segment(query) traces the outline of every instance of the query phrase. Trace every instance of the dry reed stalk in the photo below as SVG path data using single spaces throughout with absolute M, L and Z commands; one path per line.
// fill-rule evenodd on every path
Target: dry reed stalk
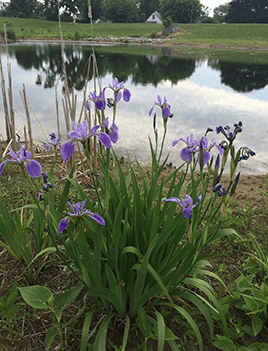
M 2 155 L 2 157 L 5 157 L 6 154 L 9 148 L 9 147 L 11 144 L 13 140 L 11 139 L 8 143 L 8 145 L 7 145 L 5 150 L 4 151 Z
M 48 141 L 50 140 L 43 126 L 42 125 L 41 121 L 40 120 L 33 109 L 29 101 L 27 100 L 26 100 L 32 111 L 40 126 L 44 134 Z
M 15 121 L 13 107 L 13 103 L 12 86 L 11 67 L 11 63 L 8 63 L 8 72 L 9 86 L 8 90 L 9 98 L 9 102 L 10 120 L 11 129 L 12 147 L 14 152 L 16 152 L 17 148 L 16 148 L 15 129 Z
M 27 118 L 21 113 L 14 108 L 13 107 L 13 111 L 17 113 L 18 114 L 27 121 Z M 21 97 L 22 97 L 22 96 L 21 95 Z
M 30 151 L 31 151 L 32 155 L 34 155 L 33 146 L 33 138 L 32 133 L 31 122 L 29 110 L 28 108 L 26 94 L 25 86 L 23 83 L 23 89 L 22 93 L 20 92 L 21 97 L 23 102 L 24 107 L 27 120 L 28 132 L 29 137 Z
M 27 134 L 26 127 L 24 124 L 24 131 L 25 145 L 25 149 L 27 150 L 28 149 L 28 145 Z
M 5 86 L 5 81 L 3 71 L 1 56 L 1 53 L 0 55 L 0 67 L 1 81 L 1 85 L 3 102 L 5 117 L 6 136 L 8 142 L 11 138 L 11 129 L 9 113 L 8 108 L 7 98 Z
M 57 91 L 57 82 L 55 85 L 55 98 L 56 106 L 57 122 L 58 136 L 61 141 L 60 125 L 59 120 L 59 108 L 58 104 Z

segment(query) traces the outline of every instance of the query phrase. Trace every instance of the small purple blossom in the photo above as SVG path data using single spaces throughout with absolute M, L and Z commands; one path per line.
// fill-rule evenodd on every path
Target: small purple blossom
M 181 202 L 178 198 L 174 197 L 169 198 L 164 200 L 166 202 L 175 202 L 182 207 L 183 207 L 182 212 L 184 218 L 189 219 L 191 220 L 193 211 L 193 208 L 197 206 L 201 201 L 202 197 L 202 195 L 201 194 L 198 198 L 198 201 L 193 204 L 193 200 L 192 200 L 191 196 L 187 195 L 185 197 Z
M 239 163 L 242 160 L 246 160 L 251 156 L 255 156 L 256 154 L 256 153 L 247 147 L 243 147 L 239 150 L 241 150 L 241 155 L 238 160 Z
M 97 96 L 95 91 L 90 93 L 89 98 L 86 103 L 86 107 L 88 111 L 89 109 L 89 101 L 90 100 L 94 102 L 95 106 L 98 110 L 101 110 L 105 108 L 105 99 L 103 90 L 99 95 L 98 94 Z
M 171 105 L 168 104 L 167 101 L 166 97 L 164 97 L 163 104 L 161 98 L 159 95 L 157 97 L 158 101 L 154 102 L 154 104 L 150 110 L 149 113 L 149 115 L 150 117 L 154 108 L 154 106 L 159 106 L 161 108 L 163 116 L 167 119 L 169 116 L 173 116 L 170 112 Z
M 221 197 L 226 195 L 226 189 L 222 187 L 223 186 L 219 183 L 218 182 L 212 190 L 213 192 L 217 193 L 218 196 Z
M 107 117 L 104 122 L 104 124 L 107 129 L 109 133 L 109 136 L 112 142 L 115 143 L 118 141 L 118 126 L 116 126 L 114 119 L 109 129 L 109 117 Z
M 48 182 L 48 173 L 42 173 L 44 183 L 43 188 L 43 189 L 45 192 L 49 190 L 49 189 L 54 187 L 52 183 Z
M 21 146 L 20 150 L 16 153 L 13 151 L 11 147 L 10 146 L 10 150 L 9 154 L 12 158 L 13 159 L 8 159 L 8 158 L 0 164 L 0 177 L 1 177 L 4 167 L 7 162 L 15 162 L 21 165 L 24 165 L 29 175 L 34 178 L 38 178 L 41 174 L 42 172 L 42 168 L 40 164 L 36 161 L 29 158 L 32 156 L 31 152 L 24 150 L 24 146 Z
M 240 122 L 234 124 L 234 129 L 232 132 L 229 125 L 227 125 L 224 127 L 221 126 L 217 127 L 216 128 L 216 133 L 218 134 L 222 133 L 226 138 L 229 142 L 232 142 L 235 138 L 237 134 L 242 132 L 242 127 L 243 125 L 241 121 L 238 121 Z
M 55 137 L 57 136 L 53 133 L 52 133 L 50 134 L 49 135 L 49 139 L 50 139 L 48 143 L 45 146 L 48 151 L 49 151 L 50 146 L 52 146 L 53 148 L 57 148 L 57 146 L 61 144 L 60 143 L 59 137 Z
M 94 220 L 101 225 L 105 225 L 105 222 L 103 218 L 99 215 L 89 210 L 84 210 L 85 202 L 86 204 L 86 200 L 85 198 L 82 204 L 79 202 L 73 205 L 69 202 L 67 203 L 71 206 L 72 212 L 68 212 L 68 216 L 64 218 L 60 221 L 58 229 L 57 234 L 59 234 L 69 226 L 69 223 L 72 218 L 81 219 L 83 215 L 88 215 Z

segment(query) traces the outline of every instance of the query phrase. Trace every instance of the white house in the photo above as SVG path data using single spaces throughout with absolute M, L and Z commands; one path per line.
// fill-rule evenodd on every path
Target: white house
M 148 23 L 158 23 L 162 24 L 162 22 L 160 14 L 156 11 L 152 13 L 145 22 Z

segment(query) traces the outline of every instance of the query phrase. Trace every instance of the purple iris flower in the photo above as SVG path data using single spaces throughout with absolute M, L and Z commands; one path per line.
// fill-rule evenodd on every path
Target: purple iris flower
M 59 137 L 55 137 L 57 136 L 53 133 L 52 133 L 50 134 L 49 135 L 50 139 L 48 143 L 45 146 L 48 151 L 49 151 L 50 146 L 54 147 L 55 149 L 59 144 L 60 146 L 60 142 Z
M 100 92 L 99 96 L 98 94 L 97 96 L 95 91 L 93 92 L 91 92 L 89 96 L 89 100 L 93 101 L 95 105 L 95 107 L 99 110 L 101 110 L 105 108 L 105 101 L 104 92 Z M 87 99 L 86 106 L 87 110 L 89 110 L 89 102 Z
M 212 139 L 209 145 L 208 138 L 205 136 L 200 139 L 199 138 L 195 139 L 194 138 L 193 133 L 191 133 L 189 137 L 188 135 L 186 139 L 182 138 L 173 141 L 172 146 L 175 146 L 179 141 L 183 141 L 186 145 L 186 147 L 182 149 L 180 155 L 183 161 L 191 163 L 192 162 L 193 154 L 197 153 L 198 151 L 198 155 L 197 159 L 199 164 L 200 164 L 201 158 L 201 151 L 203 154 L 203 165 L 204 165 L 209 161 L 210 157 L 210 152 L 212 148 L 216 145 L 221 155 L 223 154 L 224 150 L 220 145 L 217 145 L 215 139 Z
M 109 117 L 107 117 L 104 122 L 105 127 L 107 128 L 109 132 L 109 136 L 112 142 L 115 143 L 118 141 L 118 125 L 117 127 L 115 123 L 113 119 L 113 122 L 110 127 L 109 129 Z
M 202 197 L 202 195 L 201 194 L 198 198 L 198 201 L 193 204 L 193 200 L 192 200 L 191 196 L 187 195 L 185 197 L 181 202 L 178 198 L 174 197 L 169 198 L 164 200 L 164 201 L 169 202 L 175 202 L 182 207 L 183 207 L 182 212 L 183 216 L 187 219 L 191 219 L 192 218 L 193 208 L 197 206 L 201 201 Z
M 210 159 L 210 152 L 213 147 L 216 146 L 221 156 L 223 155 L 224 150 L 221 146 L 216 143 L 215 138 L 213 138 L 209 145 L 208 139 L 205 135 L 201 140 L 198 137 L 199 147 L 199 151 L 197 159 L 197 160 L 200 165 L 201 157 L 201 151 L 203 154 L 203 165 L 205 165 Z
M 9 154 L 12 158 L 13 159 L 8 159 L 8 158 L 0 164 L 0 177 L 1 177 L 4 167 L 7 162 L 15 162 L 21 165 L 24 165 L 29 175 L 34 178 L 38 178 L 41 174 L 42 172 L 42 168 L 40 164 L 36 161 L 29 158 L 32 156 L 31 152 L 24 150 L 24 146 L 21 146 L 20 150 L 16 153 L 13 151 L 11 147 L 10 146 L 10 150 Z
M 151 116 L 154 106 L 159 106 L 161 108 L 163 116 L 166 118 L 168 118 L 170 115 L 170 111 L 171 105 L 167 104 L 167 100 L 165 96 L 162 104 L 161 96 L 160 98 L 159 94 L 157 97 L 158 101 L 154 102 L 154 104 L 150 110 L 149 112 L 149 116 Z
M 114 92 L 114 102 L 116 99 L 116 103 L 117 103 L 121 100 L 122 96 L 122 94 L 121 90 L 123 90 L 123 99 L 125 102 L 129 102 L 131 97 L 131 95 L 130 91 L 126 88 L 124 86 L 124 82 L 118 82 L 118 78 L 115 78 L 112 82 L 108 87 L 104 88 L 103 93 L 104 96 L 106 88 L 109 88 L 113 90 Z
M 64 218 L 60 221 L 57 233 L 58 234 L 65 230 L 69 225 L 70 220 L 73 218 L 81 219 L 83 215 L 88 215 L 94 220 L 101 225 L 105 225 L 105 222 L 103 218 L 99 215 L 89 210 L 84 210 L 85 202 L 86 204 L 86 199 L 84 199 L 83 204 L 79 203 L 79 202 L 73 205 L 69 202 L 67 203 L 71 206 L 72 212 L 68 212 L 68 216 Z
M 99 141 L 107 148 L 111 148 L 111 141 L 110 137 L 106 133 L 100 132 L 97 130 L 103 125 L 98 125 L 94 126 L 91 130 L 89 134 L 88 131 L 88 125 L 86 121 L 83 121 L 83 123 L 79 123 L 77 127 L 76 128 L 74 122 L 72 122 L 72 124 L 73 130 L 68 133 L 71 139 L 62 144 L 61 149 L 61 155 L 63 159 L 65 162 L 71 157 L 74 152 L 75 148 L 74 142 L 72 141 L 77 140 L 83 143 L 89 138 L 95 135 L 97 136 Z
M 178 139 L 173 141 L 172 146 L 175 146 L 179 141 L 183 141 L 186 145 L 186 147 L 182 149 L 180 155 L 183 161 L 191 163 L 192 161 L 192 156 L 196 151 L 198 147 L 199 143 L 197 139 L 194 139 L 193 133 L 191 133 L 190 136 L 187 136 L 186 140 L 183 138 Z

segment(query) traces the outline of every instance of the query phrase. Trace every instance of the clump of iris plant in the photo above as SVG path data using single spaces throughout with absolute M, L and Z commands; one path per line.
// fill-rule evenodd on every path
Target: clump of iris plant
M 73 205 L 69 202 L 68 203 L 72 210 L 72 212 L 68 212 L 68 216 L 64 218 L 60 221 L 58 229 L 57 234 L 59 234 L 65 230 L 69 225 L 69 223 L 71 219 L 75 219 L 80 220 L 84 215 L 88 215 L 94 220 L 101 225 L 105 225 L 105 222 L 103 218 L 99 215 L 89 210 L 84 210 L 84 207 L 86 203 L 86 199 L 85 198 L 82 204 L 79 202 Z
M 68 134 L 71 139 L 62 144 L 61 149 L 61 155 L 64 161 L 66 162 L 72 155 L 74 153 L 75 147 L 74 141 L 80 141 L 84 146 L 88 139 L 96 135 L 98 139 L 102 145 L 107 148 L 111 148 L 111 141 L 110 136 L 105 133 L 98 130 L 102 127 L 104 126 L 100 125 L 97 125 L 93 127 L 89 133 L 88 132 L 89 128 L 87 123 L 88 122 L 84 121 L 81 124 L 80 122 L 76 128 L 74 122 L 72 122 L 72 126 L 73 130 L 68 133 Z
M 30 151 L 26 151 L 22 145 L 20 149 L 17 153 L 15 153 L 10 146 L 10 150 L 9 154 L 12 158 L 10 159 L 8 158 L 0 164 L 0 177 L 1 177 L 5 164 L 9 162 L 13 162 L 19 165 L 23 170 L 25 166 L 25 168 L 28 173 L 31 177 L 36 178 L 40 177 L 40 176 L 42 172 L 42 168 L 40 164 L 35 160 L 30 159 L 32 155 Z

